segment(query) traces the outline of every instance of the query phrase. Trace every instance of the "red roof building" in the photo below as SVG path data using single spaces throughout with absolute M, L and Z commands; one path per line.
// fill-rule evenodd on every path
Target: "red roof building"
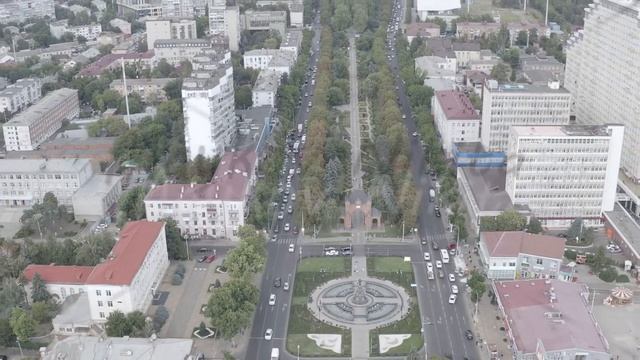
M 40 275 L 41 279 L 46 283 L 71 284 L 80 285 L 85 284 L 89 275 L 93 270 L 94 266 L 68 266 L 51 264 L 49 265 L 43 265 L 29 264 L 22 273 L 25 279 L 30 282 L 32 280 L 36 273 Z
M 476 142 L 480 141 L 480 116 L 468 97 L 463 92 L 455 90 L 443 90 L 441 91 L 436 91 L 432 99 L 432 109 L 435 123 L 441 136 L 444 149 L 447 156 L 452 157 L 453 143 L 468 142 Z

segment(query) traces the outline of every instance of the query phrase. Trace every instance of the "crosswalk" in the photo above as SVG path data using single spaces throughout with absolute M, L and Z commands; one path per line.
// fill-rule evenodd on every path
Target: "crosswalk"
M 278 237 L 276 241 L 274 242 L 280 245 L 284 245 L 295 244 L 296 242 L 296 238 L 282 238 Z
M 427 234 L 426 237 L 429 242 L 433 242 L 434 241 L 438 243 L 439 244 L 443 244 L 447 242 L 448 240 L 447 234 L 443 233 L 438 233 L 440 234 Z

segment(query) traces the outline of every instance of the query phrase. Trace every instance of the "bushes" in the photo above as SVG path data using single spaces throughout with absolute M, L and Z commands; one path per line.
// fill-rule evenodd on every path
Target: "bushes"
M 176 273 L 174 273 L 171 280 L 171 284 L 175 286 L 178 286 L 182 284 L 183 278 L 180 274 Z
M 598 274 L 598 277 L 602 280 L 606 282 L 613 282 L 618 276 L 616 269 L 612 267 L 607 267 Z
M 169 317 L 169 313 L 165 306 L 159 306 L 156 310 L 154 314 L 153 321 L 153 327 L 156 332 L 159 332 L 168 319 Z
M 626 274 L 621 274 L 616 277 L 616 282 L 619 283 L 627 283 L 631 280 L 629 278 Z

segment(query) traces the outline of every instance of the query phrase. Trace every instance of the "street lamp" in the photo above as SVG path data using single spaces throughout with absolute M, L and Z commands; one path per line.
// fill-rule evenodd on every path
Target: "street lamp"
M 297 360 L 299 360 L 299 355 L 300 345 L 297 345 Z
M 18 345 L 21 356 L 22 359 L 24 356 L 20 341 L 18 340 L 16 340 L 17 345 Z

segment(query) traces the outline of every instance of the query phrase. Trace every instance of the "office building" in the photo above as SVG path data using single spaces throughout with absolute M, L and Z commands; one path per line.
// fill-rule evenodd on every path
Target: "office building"
M 92 163 L 87 159 L 0 159 L 0 207 L 30 207 L 35 204 L 41 202 L 47 192 L 52 192 L 60 204 L 71 208 L 73 194 L 87 182 L 93 175 Z
M 147 41 L 147 45 L 149 49 L 154 49 L 157 40 L 167 40 L 171 39 L 176 40 L 197 39 L 196 22 L 194 19 L 180 18 L 156 18 L 145 21 Z
M 548 228 L 567 228 L 575 218 L 582 218 L 588 226 L 602 226 L 602 212 L 613 210 L 616 199 L 616 190 L 624 130 L 624 125 L 585 126 L 581 125 L 568 125 L 566 126 L 511 126 L 507 155 L 506 190 L 514 204 L 526 204 L 534 215 Z
M 111 214 L 116 216 L 117 212 L 117 203 L 122 193 L 122 177 L 117 175 L 105 175 L 99 174 L 94 176 L 72 195 L 72 203 L 75 220 L 91 222 L 103 220 Z
M 294 54 L 294 61 L 297 60 L 297 56 L 299 53 L 302 45 L 303 35 L 302 30 L 294 29 L 289 29 L 287 32 L 280 45 L 280 50 L 289 51 Z
M 498 231 L 494 232 L 480 232 L 479 252 L 481 263 L 488 278 L 494 280 L 507 280 L 536 278 L 551 279 L 558 279 L 564 256 L 565 239 L 553 236 L 532 234 L 522 231 Z
M 443 148 L 447 157 L 452 157 L 454 143 L 467 142 L 478 142 L 480 139 L 480 117 L 470 100 L 464 93 L 454 90 L 446 90 L 444 91 L 436 91 L 431 101 L 431 105 L 434 122 L 440 135 Z
M 448 22 L 456 18 L 457 18 L 456 11 L 461 8 L 461 0 L 416 0 L 415 6 L 417 14 L 422 22 L 424 22 L 428 19 L 441 18 Z
M 187 153 L 187 158 L 193 160 L 198 154 L 209 158 L 224 153 L 224 148 L 232 145 L 235 132 L 236 121 L 234 97 L 233 72 L 230 52 L 220 53 L 193 59 L 193 72 L 191 77 L 184 79 L 182 87 L 182 95 L 185 126 L 185 141 Z
M 281 75 L 279 72 L 271 70 L 262 70 L 257 77 L 256 82 L 252 90 L 252 106 L 258 107 L 259 106 L 268 106 L 275 107 L 276 103 L 278 88 L 280 84 Z
M 483 102 L 481 140 L 484 148 L 489 151 L 501 151 L 506 152 L 509 136 L 509 127 L 516 125 L 528 126 L 547 125 L 565 125 L 569 123 L 571 100 L 571 94 L 556 82 L 549 83 L 548 86 L 539 86 L 524 84 L 499 84 L 494 80 L 487 80 L 483 89 Z
M 32 106 L 15 116 L 9 121 L 3 124 L 3 130 L 5 145 L 7 151 L 18 151 L 33 150 L 57 131 L 61 128 L 63 120 L 71 120 L 79 115 L 79 107 L 78 90 L 66 88 L 62 88 L 51 92 Z
M 225 35 L 229 45 L 229 49 L 234 52 L 239 51 L 240 42 L 241 38 L 241 28 L 240 11 L 238 6 L 227 6 L 224 11 L 224 35 Z
M 164 17 L 194 18 L 195 14 L 195 6 L 194 1 L 190 0 L 161 0 L 162 8 L 162 13 Z
M 271 11 L 247 9 L 241 19 L 244 30 L 255 31 L 273 30 L 278 32 L 281 36 L 285 36 L 287 25 L 287 11 Z
M 170 64 L 175 66 L 186 60 L 190 61 L 203 50 L 211 47 L 212 45 L 210 40 L 204 39 L 187 39 L 183 40 L 177 39 L 170 39 L 166 40 L 156 40 L 153 59 L 154 64 L 157 65 L 163 58 Z
M 65 34 L 68 33 L 72 34 L 77 41 L 77 37 L 83 37 L 87 40 L 91 41 L 96 40 L 102 31 L 102 27 L 100 23 L 94 23 L 85 25 L 81 25 L 73 26 L 68 24 L 68 19 L 63 19 L 50 24 L 49 26 L 51 35 L 59 39 Z
M 193 343 L 192 339 L 158 338 L 153 334 L 150 338 L 121 337 L 89 336 L 70 336 L 55 342 L 52 348 L 41 352 L 41 359 L 45 360 L 78 359 L 91 359 L 116 360 L 125 357 L 140 360 L 166 360 L 189 359 Z M 54 325 L 54 331 L 58 330 Z
M 244 67 L 260 70 L 272 70 L 288 74 L 295 63 L 296 55 L 290 51 L 278 49 L 254 49 L 256 50 L 251 50 L 244 53 L 243 58 Z
M 12 22 L 21 23 L 31 18 L 43 18 L 47 17 L 51 19 L 55 19 L 55 15 L 54 0 L 31 0 L 27 1 L 23 0 L 5 0 L 0 3 L 0 23 L 6 24 Z
M 610 0 L 596 0 L 585 9 L 584 29 L 575 34 L 569 39 L 566 49 L 567 58 L 566 62 L 565 85 L 574 97 L 574 110 L 577 122 L 585 124 L 603 124 L 609 121 L 621 122 L 625 127 L 622 162 L 621 166 L 624 176 L 628 177 L 630 183 L 640 183 L 640 162 L 637 157 L 640 152 L 640 67 L 638 65 L 638 50 L 640 46 L 638 31 L 640 24 L 640 4 L 636 1 Z M 640 214 L 640 202 L 636 202 L 634 206 L 636 214 Z M 637 199 L 640 193 L 628 194 Z
M 163 16 L 163 8 L 161 0 L 117 0 L 116 4 L 117 6 L 117 15 L 120 17 L 127 17 L 132 16 L 136 18 L 147 17 L 159 17 Z
M 62 332 L 78 332 L 74 330 L 67 331 L 66 327 L 72 328 L 79 327 L 83 328 L 94 325 L 102 326 L 112 312 L 119 311 L 126 314 L 135 311 L 146 312 L 151 302 L 154 293 L 158 288 L 169 264 L 164 223 L 141 220 L 126 223 L 120 233 L 118 240 L 107 258 L 94 267 L 63 266 L 57 265 L 30 265 L 22 272 L 27 282 L 26 290 L 30 292 L 30 283 L 37 272 L 50 288 L 65 288 L 72 286 L 84 299 L 80 301 L 74 296 L 75 302 L 71 308 L 66 308 L 67 312 L 88 313 L 90 324 L 77 323 L 61 324 L 65 328 Z
M 590 300 L 590 290 L 583 284 L 557 280 L 529 279 L 512 281 L 496 281 L 492 285 L 504 323 L 508 329 L 506 333 L 509 346 L 513 353 L 504 355 L 516 360 L 549 359 L 576 360 L 580 359 L 599 360 L 610 360 L 612 356 L 609 352 L 608 343 L 592 314 Z
M 12 114 L 22 110 L 31 105 L 41 98 L 42 79 L 37 78 L 26 78 L 17 80 L 13 85 L 10 85 L 0 91 L 0 112 L 8 112 Z
M 238 228 L 243 225 L 250 193 L 255 183 L 255 171 L 257 164 L 256 152 L 249 149 L 225 153 L 210 183 L 204 184 L 167 184 L 154 186 L 144 199 L 147 219 L 160 220 L 166 218 L 170 218 L 175 220 L 182 234 L 192 237 L 203 237 L 224 238 L 236 240 Z

